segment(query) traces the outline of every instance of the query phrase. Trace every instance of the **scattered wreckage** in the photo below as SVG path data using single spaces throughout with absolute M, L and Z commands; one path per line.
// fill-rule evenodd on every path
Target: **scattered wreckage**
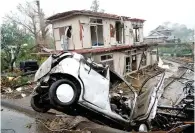
M 37 83 L 37 85 L 34 89 L 34 93 L 31 99 L 31 105 L 34 110 L 38 112 L 46 112 L 52 108 L 64 108 L 68 111 L 68 108 L 75 108 L 79 105 L 89 110 L 102 115 L 106 119 L 113 121 L 124 127 L 125 130 L 130 130 L 132 129 L 142 131 L 148 131 L 150 128 L 150 124 L 151 120 L 155 118 L 157 107 L 158 100 L 163 92 L 162 87 L 164 81 L 165 71 L 161 72 L 156 75 L 158 78 L 157 82 L 153 84 L 152 88 L 148 89 L 144 92 L 138 95 L 134 88 L 125 80 L 107 66 L 103 66 L 102 64 L 98 64 L 90 60 L 86 60 L 82 55 L 75 53 L 65 52 L 58 55 L 52 55 L 42 64 L 38 70 L 35 75 L 35 80 Z
M 194 94 L 194 80 L 187 80 L 189 81 L 185 82 L 185 87 L 183 88 L 184 98 L 181 99 L 174 107 L 168 106 L 158 106 L 157 114 L 156 115 L 155 119 L 152 120 L 153 130 L 169 130 L 173 128 L 174 127 L 184 125 L 182 126 L 188 125 L 192 126 L 189 132 L 194 132 Z

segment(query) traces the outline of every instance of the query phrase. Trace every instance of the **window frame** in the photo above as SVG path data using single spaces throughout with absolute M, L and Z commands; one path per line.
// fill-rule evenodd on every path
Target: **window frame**
M 103 38 L 103 43 L 104 41 L 104 30 L 103 19 L 101 18 L 93 17 L 89 17 L 89 21 L 90 31 L 90 38 L 91 36 L 91 26 L 94 26 L 96 31 L 97 45 L 99 41 L 98 40 L 98 36 L 97 29 L 98 31 L 98 26 L 102 26 Z M 91 19 L 97 19 L 95 20 L 100 19 L 101 19 L 102 23 L 91 23 Z M 92 38 L 91 41 L 92 49 L 94 47 L 98 48 L 96 47 L 104 47 L 104 42 L 103 45 L 99 45 L 95 46 L 92 45 Z
M 93 17 L 89 17 L 89 21 L 90 25 L 103 25 L 103 21 L 103 19 L 101 18 Z M 91 19 L 95 19 L 98 20 L 99 18 L 102 22 L 102 23 L 97 23 L 98 22 L 96 21 L 96 23 L 93 23 L 92 24 Z
M 112 53 L 110 54 L 104 54 L 100 56 L 100 63 L 101 62 L 107 61 L 114 60 L 113 58 L 113 54 Z M 103 60 L 101 58 L 103 56 L 109 56 L 107 55 L 111 55 L 111 58 L 110 58 Z

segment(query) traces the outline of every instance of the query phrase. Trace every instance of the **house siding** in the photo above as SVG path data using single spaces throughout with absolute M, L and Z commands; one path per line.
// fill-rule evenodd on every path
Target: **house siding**
M 71 40 L 72 42 L 73 43 L 69 44 L 69 50 L 73 50 L 85 48 L 92 48 L 91 40 L 90 23 L 90 18 L 92 17 L 84 16 L 79 16 L 64 20 L 63 19 L 58 21 L 53 22 L 54 39 L 55 39 L 56 50 L 62 50 L 59 32 L 58 31 L 60 27 L 71 26 L 72 26 L 72 36 Z M 133 45 L 133 36 L 130 32 L 131 29 L 132 31 L 132 26 L 130 21 L 124 21 L 124 35 L 122 36 L 125 36 L 124 44 L 117 44 L 116 37 L 116 32 L 115 30 L 114 37 L 111 37 L 110 29 L 110 25 L 113 25 L 111 26 L 115 27 L 115 20 L 111 19 L 102 18 L 103 30 L 103 38 L 104 46 L 101 47 L 110 47 L 114 45 Z M 80 38 L 80 33 L 81 35 L 82 38 Z M 83 27 L 80 27 L 80 23 L 81 25 Z M 139 36 L 142 37 L 142 36 L 143 35 Z
M 57 21 L 53 22 L 53 29 L 55 32 L 54 31 L 54 36 L 56 48 L 56 50 L 62 50 L 61 43 L 62 42 L 58 39 L 60 38 L 59 35 L 56 30 L 57 30 L 61 27 L 70 26 L 72 26 L 72 33 L 71 42 L 72 40 L 71 46 L 70 44 L 68 49 L 70 50 L 79 49 L 81 49 L 82 48 L 81 41 L 79 37 L 79 32 L 80 28 L 79 23 L 79 18 L 75 17 L 72 18 L 67 20 L 62 20 L 64 19 Z

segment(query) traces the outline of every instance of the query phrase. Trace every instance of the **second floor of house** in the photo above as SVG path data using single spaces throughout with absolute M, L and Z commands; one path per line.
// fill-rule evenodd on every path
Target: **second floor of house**
M 70 11 L 62 13 L 57 14 L 52 16 L 47 19 L 52 25 L 53 29 L 53 33 L 55 41 L 56 50 L 68 50 L 87 49 L 94 48 L 103 47 L 107 48 L 108 47 L 123 45 L 135 45 L 140 43 L 143 42 L 143 24 L 145 20 L 126 17 L 124 16 L 120 16 L 111 14 L 95 12 L 83 10 L 80 11 L 76 10 L 72 10 L 74 11 Z

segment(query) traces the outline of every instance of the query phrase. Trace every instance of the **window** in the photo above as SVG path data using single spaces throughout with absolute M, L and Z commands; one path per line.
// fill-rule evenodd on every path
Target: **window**
M 116 41 L 120 44 L 125 43 L 125 39 L 124 30 L 124 25 L 119 22 L 116 22 L 115 26 L 116 32 Z
M 69 46 L 70 44 L 71 46 L 71 39 L 70 39 L 72 35 L 72 31 L 71 33 L 72 29 L 72 27 L 70 26 L 66 26 L 64 27 L 60 27 L 59 30 L 60 39 L 61 43 L 61 48 L 62 46 L 63 50 L 68 50 Z
M 114 70 L 113 55 L 111 54 L 109 55 L 105 55 L 101 56 L 101 63 L 105 65 L 108 65 L 110 69 L 113 69 Z
M 62 35 L 65 35 L 69 38 L 71 38 L 71 34 L 72 26 L 67 26 L 65 27 L 60 27 L 59 30 L 60 37 L 61 39 Z
M 103 61 L 113 59 L 113 55 L 105 55 L 101 56 L 101 61 Z
M 103 30 L 102 19 L 90 18 L 90 25 L 91 39 L 92 46 L 102 46 L 104 45 L 103 34 Z
M 90 23 L 98 24 L 102 24 L 102 19 L 92 18 L 90 18 Z
M 104 45 L 103 38 L 103 26 L 101 25 L 98 25 L 94 26 L 90 26 L 91 34 L 91 38 L 92 46 L 103 46 Z
M 130 57 L 126 57 L 126 70 L 125 68 L 126 72 L 131 72 L 131 66 Z

